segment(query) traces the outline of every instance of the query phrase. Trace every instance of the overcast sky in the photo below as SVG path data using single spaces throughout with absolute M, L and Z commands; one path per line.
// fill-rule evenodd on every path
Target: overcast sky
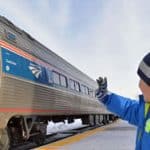
M 27 32 L 50 49 L 62 57 L 95 80 L 99 76 L 107 76 L 109 89 L 114 92 L 127 96 L 135 96 L 138 92 L 138 81 L 139 79 L 136 73 L 139 63 L 146 53 L 150 52 L 150 0 L 0 0 L 0 14 L 6 17 L 19 27 Z

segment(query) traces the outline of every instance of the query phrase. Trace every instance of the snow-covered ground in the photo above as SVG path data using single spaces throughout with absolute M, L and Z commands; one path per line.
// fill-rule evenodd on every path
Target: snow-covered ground
M 65 122 L 63 122 L 55 123 L 51 121 L 48 123 L 47 130 L 47 134 L 50 134 L 55 133 L 61 131 L 69 130 L 74 129 L 85 126 L 84 124 L 83 126 L 81 119 L 76 119 L 75 118 L 74 123 L 70 123 L 69 125 L 66 119 Z

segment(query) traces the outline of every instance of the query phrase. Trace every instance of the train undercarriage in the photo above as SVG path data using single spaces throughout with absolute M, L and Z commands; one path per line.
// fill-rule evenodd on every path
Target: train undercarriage
M 94 115 L 87 115 L 63 116 L 50 116 L 52 117 L 46 116 L 15 116 L 10 119 L 8 123 L 6 128 L 0 130 L 0 149 L 5 150 L 11 149 L 12 148 L 20 144 L 22 144 L 28 141 L 30 141 L 35 142 L 38 146 L 43 144 L 45 140 L 46 136 L 47 130 L 48 121 L 59 122 L 63 121 L 68 120 L 68 123 L 70 123 L 74 122 L 74 119 L 81 118 L 83 124 L 88 124 L 91 126 L 93 126 L 101 124 L 108 124 L 111 120 L 111 122 L 115 120 L 116 120 L 117 117 L 111 114 L 106 114 L 96 115 L 92 114 Z

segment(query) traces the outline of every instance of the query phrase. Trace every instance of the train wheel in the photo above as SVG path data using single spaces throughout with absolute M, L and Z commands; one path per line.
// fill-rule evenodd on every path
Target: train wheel
M 40 133 L 39 135 L 34 136 L 34 138 L 33 139 L 36 144 L 40 146 L 40 145 L 44 144 L 46 138 L 45 134 Z
M 99 115 L 99 124 L 102 124 L 103 122 L 103 115 Z
M 108 123 L 107 120 L 107 116 L 105 115 L 104 114 L 102 123 L 105 125 Z
M 95 124 L 95 116 L 93 115 L 89 115 L 89 124 L 90 126 L 94 126 Z
M 9 139 L 7 129 L 0 129 L 0 150 L 8 150 L 9 148 Z
M 99 115 L 95 115 L 95 125 L 99 125 L 100 124 L 99 121 Z

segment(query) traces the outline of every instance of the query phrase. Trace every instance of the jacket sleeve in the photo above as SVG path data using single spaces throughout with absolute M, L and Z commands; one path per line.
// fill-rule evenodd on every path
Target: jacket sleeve
M 106 106 L 108 110 L 116 114 L 124 120 L 126 120 L 130 123 L 137 126 L 139 121 L 138 118 L 139 120 L 139 110 L 140 104 L 139 106 L 139 101 L 133 100 L 132 100 L 128 98 L 123 97 L 116 94 L 110 94 L 112 95 L 108 95 L 108 97 L 103 102 Z

